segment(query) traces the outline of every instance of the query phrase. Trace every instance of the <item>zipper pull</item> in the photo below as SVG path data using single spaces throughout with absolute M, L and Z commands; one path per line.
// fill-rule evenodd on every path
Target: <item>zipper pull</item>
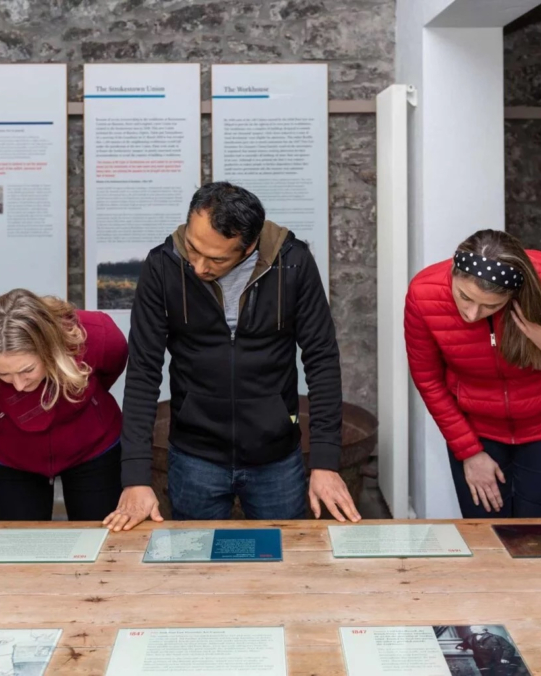
M 235 331 L 232 331 L 231 334 L 231 344 L 234 345 L 235 341 Z
M 493 320 L 491 315 L 487 319 L 489 324 L 490 332 L 490 337 L 491 347 L 496 347 L 496 334 L 494 329 L 494 325 Z

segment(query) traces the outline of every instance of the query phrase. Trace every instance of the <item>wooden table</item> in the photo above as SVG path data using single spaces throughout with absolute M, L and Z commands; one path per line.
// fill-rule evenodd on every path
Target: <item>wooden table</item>
M 505 624 L 534 674 L 541 674 L 541 559 L 511 559 L 490 527 L 493 522 L 457 521 L 457 526 L 475 555 L 471 558 L 429 559 L 333 559 L 326 527 L 331 522 L 226 522 L 143 524 L 134 531 L 109 535 L 96 564 L 1 564 L 1 628 L 59 627 L 65 630 L 46 674 L 78 676 L 103 676 L 119 627 L 186 627 L 285 626 L 289 676 L 346 676 L 337 629 L 341 625 L 386 625 Z M 283 563 L 141 564 L 142 559 L 152 528 L 199 527 L 260 527 L 281 526 L 283 533 L 284 559 Z M 46 524 L 26 523 L 26 527 L 81 527 L 80 523 L 55 522 Z M 21 523 L 2 523 L 0 527 L 21 527 Z M 521 520 L 516 523 L 541 523 L 541 520 Z

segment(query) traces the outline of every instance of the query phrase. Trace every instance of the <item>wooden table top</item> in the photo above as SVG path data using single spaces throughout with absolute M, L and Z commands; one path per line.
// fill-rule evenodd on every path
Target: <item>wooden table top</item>
M 473 557 L 422 559 L 333 559 L 326 527 L 337 522 L 323 521 L 263 522 L 166 522 L 162 524 L 145 523 L 133 531 L 109 535 L 95 564 L 1 564 L 1 628 L 57 627 L 65 630 L 46 674 L 98 676 L 104 675 L 118 628 L 125 627 L 190 627 L 285 626 L 289 676 L 346 676 L 338 629 L 342 625 L 434 625 L 505 624 L 532 672 L 541 675 L 541 559 L 512 559 L 491 529 L 491 524 L 507 521 L 436 521 L 456 524 L 473 553 Z M 153 528 L 259 528 L 269 526 L 283 528 L 283 563 L 223 563 L 142 564 L 142 556 Z M 96 527 L 97 523 L 0 523 L 0 527 L 33 528 Z M 363 521 L 367 524 L 428 523 L 432 522 Z M 541 520 L 517 520 L 512 523 L 541 523 Z

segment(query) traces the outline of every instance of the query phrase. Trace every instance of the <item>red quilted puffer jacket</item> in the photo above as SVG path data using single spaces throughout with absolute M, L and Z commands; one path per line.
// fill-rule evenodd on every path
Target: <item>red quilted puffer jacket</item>
M 462 319 L 452 296 L 451 283 L 452 259 L 425 268 L 411 282 L 406 300 L 405 317 L 405 333 L 409 364 L 413 380 L 428 409 L 457 459 L 463 460 L 483 450 L 479 436 L 510 444 L 519 444 L 541 439 L 541 372 L 529 368 L 523 369 L 507 364 L 498 348 L 491 345 L 489 321 L 485 319 L 469 324 Z M 492 316 L 496 335 L 496 344 L 501 335 L 503 310 Z M 541 251 L 527 251 L 537 271 L 541 275 Z

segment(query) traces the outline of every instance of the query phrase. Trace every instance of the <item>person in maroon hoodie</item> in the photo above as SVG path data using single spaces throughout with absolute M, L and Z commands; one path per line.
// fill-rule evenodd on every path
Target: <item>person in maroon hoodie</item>
M 412 281 L 407 295 L 405 313 L 405 336 L 411 375 L 427 407 L 447 442 L 452 473 L 462 514 L 466 518 L 489 518 L 493 509 L 502 517 L 541 517 L 541 281 L 541 251 L 524 251 L 519 241 L 503 231 L 483 230 L 476 233 L 460 244 L 453 257 L 424 269 Z
M 121 493 L 120 472 L 120 452 L 121 412 L 109 390 L 126 367 L 128 343 L 109 315 L 99 312 L 77 311 L 68 303 L 53 297 L 41 297 L 20 288 L 0 296 L 0 520 L 52 520 L 54 480 L 57 475 L 62 479 L 64 499 L 69 520 L 101 520 L 115 508 Z

